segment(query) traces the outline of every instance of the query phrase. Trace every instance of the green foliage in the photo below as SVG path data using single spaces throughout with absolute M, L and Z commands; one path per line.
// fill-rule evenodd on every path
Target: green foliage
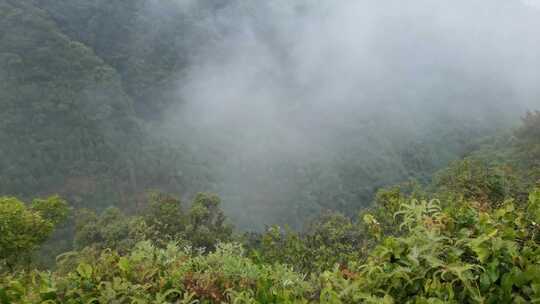
M 46 199 L 35 200 L 29 207 L 14 197 L 0 197 L 0 273 L 2 269 L 2 266 L 6 265 L 11 268 L 21 261 L 28 263 L 29 254 L 48 238 L 57 224 L 64 220 L 67 215 L 68 209 L 66 203 L 58 197 L 54 196 Z
M 57 225 L 62 222 L 65 221 L 69 214 L 69 210 L 67 202 L 58 196 L 52 196 L 46 199 L 37 199 L 33 200 L 30 206 L 31 209 L 37 212 L 45 219 L 51 222 L 55 225 Z
M 183 210 L 181 201 L 170 196 L 158 193 L 152 193 L 150 196 L 150 205 L 144 216 L 145 221 L 152 229 L 157 234 L 152 238 L 156 241 L 162 239 L 168 242 L 180 238 L 184 238 L 182 233 L 186 230 L 187 217 Z
M 285 264 L 317 257 L 313 255 L 305 256 L 317 245 L 326 246 L 335 253 L 349 250 L 343 231 L 335 230 L 347 221 L 343 217 L 332 215 L 314 225 L 304 240 L 290 234 L 286 239 L 273 227 L 263 239 L 264 246 L 275 251 L 266 256 L 266 261 L 256 257 L 247 258 L 241 245 L 230 243 L 218 243 L 213 252 L 207 254 L 171 243 L 162 248 L 154 246 L 150 241 L 140 242 L 124 254 L 108 249 L 102 251 L 88 248 L 78 252 L 67 253 L 59 257 L 57 271 L 53 273 L 35 271 L 9 275 L 0 280 L 0 296 L 5 303 L 19 302 L 32 303 L 47 301 L 54 303 L 108 303 L 112 302 L 149 303 L 177 302 L 183 303 L 307 303 L 532 303 L 540 300 L 540 244 L 538 219 L 540 212 L 540 190 L 531 191 L 529 202 L 523 208 L 508 201 L 495 208 L 484 209 L 471 202 L 461 201 L 444 208 L 438 200 L 409 200 L 401 204 L 395 215 L 401 235 L 382 235 L 374 248 L 368 251 L 366 259 L 350 254 L 344 256 L 348 264 L 328 264 L 336 260 L 323 249 L 316 252 L 323 255 L 326 262 L 309 276 L 302 275 Z M 283 240 L 287 244 L 278 249 L 288 250 L 286 255 L 278 255 L 275 243 Z M 360 237 L 355 236 L 348 241 L 360 241 Z M 307 245 L 314 246 L 307 250 L 301 247 Z M 281 261 L 288 256 L 293 260 Z
M 453 162 L 447 169 L 443 170 L 437 174 L 434 185 L 440 197 L 452 196 L 459 195 L 448 199 L 463 199 L 469 201 L 474 201 L 482 205 L 496 205 L 500 204 L 509 198 L 526 199 L 522 194 L 526 192 L 519 178 L 511 167 L 502 165 L 498 166 L 491 166 L 475 159 L 467 159 Z
M 366 264 L 361 267 L 360 274 L 368 276 L 361 287 L 376 290 L 375 294 L 381 297 L 389 295 L 398 302 L 406 300 L 424 302 L 438 300 L 447 303 L 475 303 L 516 302 L 524 303 L 538 300 L 540 295 L 535 291 L 538 278 L 534 273 L 540 257 L 540 247 L 535 239 L 538 229 L 531 217 L 535 195 L 536 191 L 532 194 L 528 210 L 518 208 L 509 201 L 505 203 L 499 208 L 491 210 L 482 210 L 469 203 L 458 204 L 443 211 L 437 201 L 425 201 L 402 205 L 402 209 L 399 213 L 403 215 L 402 228 L 407 232 L 401 237 L 387 237 L 372 253 Z
M 161 249 L 153 246 L 148 242 L 140 242 L 127 256 L 108 250 L 92 254 L 81 252 L 59 258 L 61 271 L 53 275 L 46 273 L 35 272 L 15 278 L 5 278 L 0 281 L 0 293 L 7 302 L 39 303 L 45 301 L 53 303 L 220 303 L 224 301 L 241 304 L 244 298 L 259 303 L 297 303 L 295 299 L 301 299 L 304 293 L 309 290 L 309 285 L 303 281 L 302 277 L 283 266 L 257 265 L 243 255 L 243 249 L 237 244 L 222 244 L 217 246 L 216 251 L 207 255 L 197 255 L 188 248 L 181 248 L 173 244 Z
M 522 120 L 522 125 L 514 133 L 516 140 L 515 146 L 516 145 L 520 162 L 517 164 L 522 171 L 522 175 L 534 185 L 540 186 L 540 111 L 536 111 L 534 112 L 528 112 Z
M 401 232 L 398 224 L 401 218 L 398 213 L 402 205 L 413 199 L 425 199 L 427 195 L 416 182 L 408 182 L 402 184 L 386 188 L 382 188 L 378 190 L 375 196 L 373 207 L 365 211 L 362 219 L 370 233 L 378 239 L 380 238 L 382 234 L 389 235 L 399 235 Z
M 337 264 L 348 268 L 348 262 L 359 259 L 364 237 L 363 232 L 359 226 L 348 218 L 338 213 L 328 212 L 311 222 L 301 235 L 287 228 L 284 232 L 279 226 L 273 226 L 260 236 L 260 243 L 252 254 L 255 259 L 268 263 L 277 262 L 291 266 L 296 270 L 303 273 L 316 273 L 331 268 Z
M 533 220 L 533 226 L 537 228 L 540 223 L 540 189 L 535 190 L 529 194 L 529 204 L 527 208 L 527 213 L 529 217 Z
M 540 111 L 533 112 L 527 112 L 525 116 L 522 120 L 522 126 L 515 131 L 515 135 L 518 141 L 518 146 L 521 152 L 525 155 L 528 160 L 530 164 L 538 165 L 540 161 Z
M 94 210 L 77 209 L 73 233 L 69 226 L 57 237 L 70 244 L 74 233 L 74 250 L 58 256 L 56 268 L 49 271 L 30 270 L 32 256 L 68 216 L 69 208 L 59 196 L 35 200 L 28 204 L 12 197 L 0 197 L 0 303 L 414 303 L 540 303 L 540 190 L 530 190 L 540 182 L 540 112 L 528 112 L 512 136 L 484 140 L 480 149 L 439 172 L 427 189 L 416 184 L 386 188 L 380 187 L 413 178 L 427 184 L 434 171 L 471 150 L 472 135 L 492 134 L 501 122 L 475 123 L 435 114 L 407 126 L 410 117 L 389 113 L 343 118 L 341 131 L 306 139 L 312 143 L 327 143 L 332 153 L 304 153 L 281 162 L 253 162 L 248 153 L 229 153 L 238 139 L 220 132 L 213 133 L 175 118 L 173 127 L 160 121 L 174 103 L 178 103 L 178 76 L 208 41 L 220 39 L 220 33 L 234 30 L 213 17 L 227 1 L 196 1 L 193 15 L 173 1 L 146 1 L 69 0 L 0 0 L 0 193 L 28 197 L 34 193 L 59 193 L 68 195 L 78 207 L 84 206 Z M 245 225 L 260 229 L 267 221 L 299 227 L 308 223 L 302 232 L 275 226 L 249 240 L 246 249 L 233 242 L 233 231 L 222 210 L 219 196 L 195 192 L 208 190 L 220 192 Z M 146 207 L 140 194 L 153 187 L 195 198 L 188 204 L 168 195 L 154 194 Z M 375 205 L 360 212 L 358 219 L 349 218 L 373 200 Z M 325 209 L 341 211 L 323 213 L 318 219 L 306 222 Z M 273 30 L 261 24 L 260 31 L 272 36 Z M 227 28 L 207 28 L 202 23 L 213 23 Z M 222 176 L 230 177 L 231 182 L 217 180 Z M 48 247 L 69 248 L 52 243 Z M 265 151 L 270 155 L 284 151 Z
M 426 190 L 414 182 L 380 190 L 375 197 L 375 206 L 360 213 L 358 222 L 338 213 L 328 212 L 311 222 L 302 233 L 273 226 L 261 235 L 254 235 L 249 241 L 246 255 L 241 245 L 230 243 L 232 232 L 220 207 L 220 199 L 213 194 L 199 193 L 187 209 L 179 200 L 167 195 L 153 194 L 143 216 L 127 216 L 118 209 L 110 208 L 99 215 L 87 210 L 80 210 L 76 217 L 76 242 L 78 251 L 68 252 L 58 257 L 54 273 L 35 271 L 10 273 L 0 279 L 0 300 L 4 302 L 95 303 L 123 302 L 136 303 L 326 303 L 526 303 L 540 301 L 540 188 L 522 194 L 531 185 L 523 171 L 503 171 L 499 163 L 489 164 L 472 157 L 455 163 L 440 173 Z M 2 240 L 5 263 L 37 247 L 66 213 L 66 204 L 56 196 L 46 200 L 36 200 L 28 207 L 13 198 L 3 198 L 0 210 L 2 228 L 11 227 Z M 28 229 L 30 237 L 16 240 L 14 231 Z M 521 164 L 519 156 L 513 164 Z
M 77 213 L 75 221 L 75 247 L 79 249 L 90 246 L 100 249 L 108 248 L 124 253 L 128 251 L 137 243 L 144 240 L 151 240 L 155 245 L 164 246 L 171 242 L 188 244 L 196 248 L 203 248 L 211 251 L 218 242 L 228 241 L 232 239 L 232 227 L 226 222 L 226 218 L 219 206 L 221 200 L 214 194 L 200 193 L 195 197 L 189 210 L 183 210 L 181 201 L 165 194 L 151 193 L 148 207 L 141 216 L 129 216 L 123 213 L 117 208 L 112 207 L 105 210 L 98 216 L 95 212 L 83 209 Z
M 218 241 L 229 241 L 232 233 L 232 226 L 226 223 L 226 218 L 223 212 L 220 208 L 221 200 L 216 194 L 198 193 L 194 199 L 188 214 L 188 224 L 186 228 L 186 233 L 187 237 L 195 247 L 199 247 L 212 249 Z
M 132 248 L 136 243 L 145 239 L 148 232 L 148 226 L 141 217 L 129 217 L 123 214 L 119 209 L 110 207 L 98 216 L 93 212 L 89 210 L 81 210 L 76 214 L 74 243 L 75 247 L 80 249 L 89 246 L 91 246 L 102 249 L 107 248 L 113 248 L 121 252 L 125 252 Z

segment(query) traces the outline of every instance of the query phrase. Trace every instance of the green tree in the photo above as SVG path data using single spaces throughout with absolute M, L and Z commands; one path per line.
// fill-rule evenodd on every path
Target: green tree
M 529 180 L 533 185 L 540 186 L 540 111 L 533 112 L 528 112 L 522 120 L 522 126 L 514 132 L 515 137 L 517 140 L 516 144 L 520 157 L 522 170 L 524 171 L 525 178 Z
M 221 201 L 218 195 L 206 193 L 198 193 L 194 199 L 188 214 L 188 219 L 189 223 L 186 229 L 186 234 L 189 240 L 197 247 L 203 247 L 209 249 L 213 249 L 218 241 L 225 241 L 230 239 L 232 234 L 232 227 L 226 221 L 226 217 L 220 207 Z
M 182 202 L 170 195 L 159 193 L 151 193 L 149 198 L 150 202 L 149 206 L 145 212 L 144 219 L 150 229 L 149 232 L 149 238 L 154 241 L 160 243 L 166 243 L 170 241 L 177 241 L 184 237 L 185 228 L 186 228 L 187 217 L 182 208 Z
M 515 131 L 515 135 L 518 141 L 517 145 L 520 149 L 526 156 L 530 162 L 535 164 L 539 164 L 540 160 L 540 111 L 533 112 L 527 112 L 525 116 L 522 119 L 522 126 Z
M 435 176 L 434 185 L 439 197 L 446 198 L 450 201 L 459 197 L 467 201 L 474 201 L 485 207 L 501 204 L 506 199 L 511 197 L 518 199 L 524 191 L 521 187 L 518 178 L 510 167 L 504 166 L 490 166 L 483 162 L 473 158 L 453 162 L 449 167 L 441 171 Z
M 42 200 L 36 200 L 29 206 L 14 197 L 0 197 L 0 262 L 12 269 L 18 262 L 29 262 L 30 256 L 29 254 L 47 239 L 51 234 L 56 225 L 66 218 L 68 211 L 67 203 L 56 196 Z
M 90 210 L 84 209 L 78 211 L 76 217 L 75 246 L 78 250 L 87 247 L 93 247 L 99 249 L 109 248 L 122 252 L 128 252 L 138 241 L 149 240 L 158 246 L 163 247 L 172 242 L 191 245 L 197 248 L 205 248 L 212 251 L 219 242 L 231 240 L 232 234 L 232 228 L 227 222 L 223 211 L 219 208 L 220 200 L 216 194 L 199 193 L 195 198 L 190 209 L 184 213 L 181 201 L 170 195 L 159 193 L 151 193 L 149 207 L 142 211 L 143 215 L 130 216 L 125 214 L 117 208 L 111 207 L 105 210 L 99 215 Z
M 302 233 L 298 233 L 288 228 L 282 229 L 277 226 L 269 227 L 266 232 L 259 236 L 259 240 L 256 245 L 252 244 L 252 257 L 267 263 L 280 263 L 288 265 L 303 273 L 317 273 L 338 265 L 346 270 L 350 261 L 359 261 L 361 249 L 364 245 L 365 235 L 358 224 L 340 213 L 328 211 L 309 223 Z
M 46 199 L 37 199 L 33 200 L 30 206 L 34 210 L 40 213 L 42 217 L 50 221 L 55 225 L 57 225 L 62 222 L 67 218 L 69 211 L 67 204 L 60 196 L 56 195 L 50 197 Z
M 98 217 L 95 212 L 85 209 L 77 211 L 75 222 L 75 237 L 74 241 L 76 249 L 81 249 L 87 247 L 93 247 L 99 249 L 109 248 L 122 252 L 127 252 L 138 242 L 146 239 L 146 235 L 148 232 L 148 227 L 142 217 L 134 216 L 128 216 L 122 213 L 118 208 L 110 207 L 102 212 Z

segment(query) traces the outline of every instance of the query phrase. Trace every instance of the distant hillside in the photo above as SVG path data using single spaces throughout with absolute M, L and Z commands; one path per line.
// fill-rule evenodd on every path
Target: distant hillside
M 199 191 L 214 191 L 223 197 L 223 209 L 242 228 L 262 229 L 266 224 L 289 224 L 296 228 L 326 208 L 352 215 L 370 203 L 378 188 L 411 179 L 426 183 L 437 170 L 475 149 L 479 137 L 494 135 L 515 125 L 520 115 L 540 97 L 535 81 L 540 75 L 535 66 L 540 40 L 529 33 L 540 26 L 538 13 L 517 2 L 456 1 L 446 6 L 418 0 L 419 5 L 406 6 L 369 0 L 356 2 L 269 1 L 209 0 L 204 1 L 0 0 L 0 194 L 23 196 L 58 193 L 75 205 L 101 209 L 112 204 L 133 211 L 141 209 L 147 190 L 169 192 L 188 200 Z
M 139 124 L 134 115 L 132 100 L 124 91 L 118 72 L 94 54 L 93 50 L 63 34 L 46 12 L 36 7 L 29 1 L 11 1 L 1 0 L 0 5 L 0 106 L 0 155 L 0 184 L 3 193 L 24 194 L 56 191 L 82 193 L 91 192 L 103 185 L 104 179 L 119 178 L 118 187 L 128 186 L 129 162 L 126 153 L 131 152 L 141 133 Z

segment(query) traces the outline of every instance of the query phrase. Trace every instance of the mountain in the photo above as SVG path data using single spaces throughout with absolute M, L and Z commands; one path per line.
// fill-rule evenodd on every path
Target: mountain
M 539 74 L 535 65 L 540 42 L 533 33 L 538 26 L 538 13 L 517 1 L 460 1 L 444 5 L 422 0 L 407 6 L 392 1 L 384 4 L 370 0 L 344 3 L 276 0 L 249 3 L 233 0 L 177 1 L 33 0 L 0 0 L 0 142 L 0 194 L 23 196 L 59 193 L 75 205 L 101 209 L 112 204 L 133 211 L 145 204 L 145 193 L 150 190 L 173 193 L 189 201 L 198 191 L 215 191 L 223 197 L 223 208 L 239 227 L 259 229 L 272 223 L 289 224 L 296 228 L 326 208 L 352 215 L 369 204 L 379 187 L 411 179 L 426 183 L 434 172 L 475 148 L 478 137 L 494 135 L 517 124 L 519 116 L 537 103 L 540 93 L 536 85 Z
M 0 1 L 0 72 L 1 82 L 0 105 L 2 109 L 0 121 L 1 158 L 0 165 L 2 192 L 21 195 L 53 191 L 82 193 L 91 192 L 101 185 L 104 177 L 114 177 L 124 181 L 129 180 L 129 159 L 125 155 L 133 149 L 141 132 L 141 126 L 135 115 L 132 99 L 124 91 L 121 79 L 116 70 L 99 58 L 91 48 L 64 35 L 48 14 L 28 1 Z M 117 187 L 130 186 L 121 181 Z

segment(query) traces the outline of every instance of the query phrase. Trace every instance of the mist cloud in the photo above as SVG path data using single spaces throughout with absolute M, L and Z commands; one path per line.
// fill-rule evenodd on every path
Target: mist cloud
M 218 149 L 223 154 L 213 165 L 222 184 L 218 190 L 231 199 L 226 201 L 229 206 L 251 197 L 253 205 L 264 191 L 268 201 L 290 201 L 299 188 L 286 185 L 304 170 L 305 164 L 316 164 L 323 167 L 349 154 L 360 155 L 366 164 L 377 162 L 382 156 L 372 151 L 385 150 L 380 154 L 392 154 L 395 146 L 409 142 L 422 142 L 438 120 L 470 121 L 471 125 L 482 126 L 522 114 L 524 110 L 539 106 L 540 54 L 540 16 L 537 10 L 519 1 L 431 1 L 425 0 L 405 1 L 293 1 L 276 0 L 252 2 L 224 0 L 215 14 L 200 15 L 196 22 L 207 37 L 191 60 L 190 67 L 178 79 L 178 98 L 181 102 L 169 111 L 168 124 L 175 136 L 202 150 Z M 204 1 L 196 5 L 190 2 L 183 7 L 204 12 Z M 387 138 L 375 138 L 377 134 L 387 134 Z M 284 182 L 269 182 L 282 178 Z

